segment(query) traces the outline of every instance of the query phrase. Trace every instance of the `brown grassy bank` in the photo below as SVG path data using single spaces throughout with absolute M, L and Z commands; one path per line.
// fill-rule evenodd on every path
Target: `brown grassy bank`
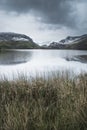
M 32 82 L 31 82 L 25 78 L 19 79 L 15 81 L 7 81 L 6 79 L 2 81 L 0 81 L 0 130 L 87 130 L 87 75 L 82 75 L 72 80 L 67 77 L 62 77 L 55 76 L 54 78 L 50 78 L 46 80 L 42 78 L 33 79 Z

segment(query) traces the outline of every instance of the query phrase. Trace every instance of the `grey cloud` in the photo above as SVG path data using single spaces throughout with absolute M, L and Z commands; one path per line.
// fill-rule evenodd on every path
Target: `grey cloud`
M 42 22 L 47 23 L 58 26 L 58 27 L 62 25 L 63 26 L 67 26 L 72 28 L 77 27 L 77 22 L 76 24 L 77 19 L 75 14 L 75 4 L 81 2 L 83 1 L 80 0 L 72 0 L 74 1 L 70 0 L 0 0 L 0 8 L 2 9 L 11 12 L 9 11 L 14 11 L 18 13 L 19 14 L 29 12 L 29 11 L 34 13 L 37 17 L 37 14 L 40 18 L 41 17 Z M 82 0 L 84 1 L 82 2 L 86 2 L 86 0 Z
M 0 7 L 5 10 L 10 11 L 14 11 L 18 13 L 25 13 L 32 10 L 32 12 L 39 14 L 37 15 L 40 16 L 43 22 L 48 23 L 59 25 L 70 26 L 74 26 L 75 24 L 75 20 L 73 20 L 73 18 L 72 14 L 73 8 L 70 2 L 72 1 L 70 0 L 0 0 Z

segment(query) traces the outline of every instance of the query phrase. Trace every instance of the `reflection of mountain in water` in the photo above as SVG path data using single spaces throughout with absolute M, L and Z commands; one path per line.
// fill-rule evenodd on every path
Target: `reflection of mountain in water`
M 15 65 L 13 64 L 19 64 L 28 62 L 31 58 L 32 57 L 32 53 L 28 51 L 4 51 L 6 52 L 1 52 L 0 55 L 0 64 L 3 65 L 13 65 L 11 64 Z
M 67 57 L 66 60 L 69 61 L 78 61 L 83 63 L 87 63 L 87 55 L 79 55 L 79 56 Z

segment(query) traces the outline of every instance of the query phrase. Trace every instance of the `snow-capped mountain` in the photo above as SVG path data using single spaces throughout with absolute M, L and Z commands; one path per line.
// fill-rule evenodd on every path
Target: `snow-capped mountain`
M 75 41 L 81 39 L 78 37 L 73 38 L 75 37 L 69 37 L 71 36 L 67 37 L 67 38 L 60 41 L 59 40 L 59 44 L 70 44 Z
M 45 43 L 45 45 L 40 46 L 34 42 L 33 41 L 29 36 L 23 34 L 13 33 L 6 32 L 2 32 L 1 34 L 0 32 L 0 49 L 37 49 L 35 48 L 39 49 L 37 48 L 48 49 L 76 49 L 83 50 L 87 50 L 87 34 L 80 36 L 69 36 L 66 38 L 58 42 L 53 42 L 49 43 L 51 44 Z
M 6 32 L 2 32 L 1 34 L 0 32 L 0 49 L 32 49 L 36 48 L 34 49 L 39 48 L 39 44 L 38 46 L 29 36 L 23 34 L 13 33 Z
M 6 32 L 8 33 L 4 32 L 6 33 L 3 32 L 1 33 L 0 34 L 0 41 L 31 41 L 33 40 L 29 37 L 23 34 L 13 33 Z
M 77 36 L 73 37 L 75 36 L 71 37 L 73 36 L 68 36 L 67 38 L 60 41 L 59 40 L 59 44 L 72 44 L 74 42 L 79 41 L 85 38 L 87 38 L 87 34 L 85 35 L 79 36 Z
M 58 42 L 53 42 L 47 47 L 51 48 L 60 49 L 64 47 L 65 45 Z
M 86 49 L 87 51 L 87 34 L 81 36 L 77 36 L 73 37 L 75 36 L 71 37 L 73 36 L 68 36 L 67 38 L 62 40 L 58 42 L 54 42 L 50 43 L 50 46 L 49 44 L 48 48 L 59 49 Z

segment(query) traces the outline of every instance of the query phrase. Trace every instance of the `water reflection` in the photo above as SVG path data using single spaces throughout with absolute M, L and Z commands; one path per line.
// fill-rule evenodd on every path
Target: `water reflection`
M 0 65 L 13 65 L 25 63 L 31 60 L 32 56 L 33 53 L 29 52 L 31 51 L 24 51 L 10 50 L 6 50 L 8 51 L 0 52 Z
M 69 57 L 64 58 L 68 61 L 79 61 L 77 62 L 87 63 L 87 55 L 81 55 L 77 56 Z
M 6 75 L 5 76 L 11 79 L 13 76 L 14 74 L 14 77 L 17 77 L 17 75 L 22 73 L 23 74 L 34 77 L 34 76 L 44 74 L 44 73 L 49 74 L 49 72 L 55 72 L 59 71 L 61 72 L 66 70 L 70 71 L 74 71 L 76 75 L 77 74 L 84 72 L 87 72 L 87 51 L 69 50 L 12 50 L 8 51 L 0 53 L 0 76 Z

